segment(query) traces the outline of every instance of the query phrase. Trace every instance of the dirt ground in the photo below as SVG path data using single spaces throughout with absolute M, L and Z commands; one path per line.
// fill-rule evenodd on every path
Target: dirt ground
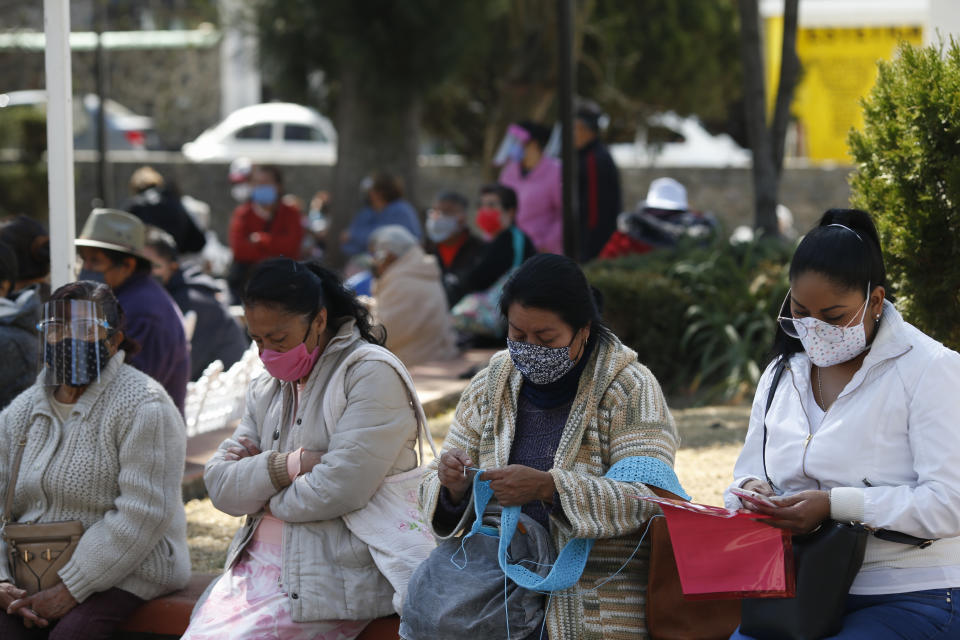
M 750 408 L 718 406 L 673 411 L 682 440 L 676 463 L 677 473 L 684 487 L 697 503 L 720 505 L 722 491 L 731 480 L 733 467 L 745 436 Z M 209 499 L 189 501 L 186 505 L 188 528 L 188 538 L 194 572 L 216 572 L 221 569 L 230 540 L 240 524 L 240 519 L 225 514 L 214 508 Z M 439 448 L 450 424 L 452 413 L 447 413 L 430 420 L 430 430 Z

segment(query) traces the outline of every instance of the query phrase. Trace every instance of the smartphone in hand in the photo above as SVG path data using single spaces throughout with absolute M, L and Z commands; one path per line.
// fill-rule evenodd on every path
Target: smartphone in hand
M 746 501 L 758 505 L 766 507 L 775 507 L 779 506 L 768 497 L 755 491 L 740 488 L 731 489 L 731 493 L 739 497 L 742 501 Z

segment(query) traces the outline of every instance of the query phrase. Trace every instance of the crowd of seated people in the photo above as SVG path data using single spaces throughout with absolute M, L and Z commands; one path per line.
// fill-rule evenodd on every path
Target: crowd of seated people
M 0 543 L 0 638 L 110 638 L 143 603 L 185 587 L 191 572 L 181 488 L 187 440 L 183 416 L 186 388 L 216 359 L 228 368 L 254 342 L 265 370 L 247 388 L 243 417 L 205 465 L 204 484 L 215 508 L 244 519 L 231 544 L 224 567 L 194 608 L 184 639 L 357 638 L 372 620 L 397 614 L 404 640 L 449 637 L 434 613 L 456 609 L 451 625 L 474 629 L 478 637 L 518 637 L 497 546 L 471 546 L 470 538 L 515 515 L 529 541 L 560 563 L 565 547 L 589 541 L 591 551 L 564 589 L 531 590 L 519 624 L 526 638 L 649 638 L 645 609 L 649 566 L 642 536 L 660 507 L 636 497 L 683 492 L 673 467 L 680 436 L 657 378 L 604 321 L 602 303 L 577 262 L 553 252 L 557 232 L 540 211 L 524 216 L 522 209 L 554 168 L 544 153 L 548 132 L 529 122 L 517 129 L 506 182 L 483 186 L 472 199 L 450 189 L 439 192 L 421 224 L 398 179 L 379 173 L 365 187 L 367 202 L 340 239 L 343 252 L 370 271 L 362 288 L 318 262 L 299 260 L 306 223 L 276 167 L 246 165 L 230 230 L 235 262 L 228 286 L 202 262 L 181 260 L 203 246 L 157 172 L 139 170 L 129 211 L 93 209 L 76 240 L 77 280 L 49 291 L 49 237 L 42 225 L 24 216 L 0 223 L 0 497 L 4 505 Z M 954 592 L 960 585 L 960 482 L 955 417 L 960 411 L 960 356 L 907 323 L 891 302 L 881 242 L 869 213 L 834 208 L 799 242 L 789 265 L 790 292 L 772 319 L 778 326 L 771 359 L 759 381 L 745 440 L 724 498 L 727 508 L 759 514 L 762 522 L 801 536 L 833 522 L 860 523 L 873 533 L 844 602 L 841 638 L 960 638 Z M 607 244 L 589 240 L 601 260 L 704 241 L 716 233 L 713 220 L 691 211 L 683 184 L 660 177 L 636 210 L 622 214 Z M 430 434 L 409 369 L 457 356 L 463 346 L 480 341 L 500 348 L 459 397 L 447 438 L 432 460 L 419 457 Z M 453 569 L 449 548 L 465 550 L 464 579 L 453 585 L 422 578 Z M 593 116 L 584 113 L 584 149 L 598 155 Z M 40 527 L 48 534 L 46 552 L 31 546 Z M 769 502 L 741 501 L 741 489 L 763 495 Z M 399 532 L 419 538 L 419 545 L 395 544 Z M 731 638 L 753 638 L 746 625 Z M 239 301 L 243 322 L 228 308 Z

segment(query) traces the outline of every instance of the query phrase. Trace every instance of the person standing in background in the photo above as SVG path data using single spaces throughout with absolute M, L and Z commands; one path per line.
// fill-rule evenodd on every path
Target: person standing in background
M 561 165 L 558 160 L 543 154 L 550 137 L 550 129 L 538 123 L 525 121 L 511 126 L 508 135 L 513 138 L 509 162 L 503 167 L 498 181 L 516 192 L 518 203 L 516 225 L 530 237 L 539 252 L 563 254 L 562 187 Z
M 258 263 L 269 258 L 282 256 L 297 260 L 300 252 L 303 230 L 300 211 L 283 200 L 283 175 L 277 167 L 269 165 L 258 165 L 253 168 L 250 179 L 250 200 L 238 206 L 233 213 L 229 229 L 229 243 L 234 255 L 234 260 L 228 280 L 235 300 L 239 299 L 251 268 Z
M 574 121 L 574 143 L 578 151 L 578 189 L 580 232 L 580 261 L 586 263 L 597 256 L 616 229 L 617 218 L 622 208 L 621 188 L 618 170 L 607 147 L 599 138 L 601 112 L 592 105 L 579 108 Z

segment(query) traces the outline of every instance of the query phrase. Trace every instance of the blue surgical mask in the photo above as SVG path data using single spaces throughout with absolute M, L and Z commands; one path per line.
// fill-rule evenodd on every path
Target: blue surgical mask
M 82 269 L 77 276 L 77 280 L 86 280 L 106 284 L 105 277 L 103 272 L 89 269 Z
M 441 216 L 430 217 L 426 222 L 426 229 L 428 237 L 435 243 L 441 243 L 451 238 L 460 228 L 459 222 L 456 218 L 447 216 L 439 215 Z
M 274 204 L 277 200 L 278 192 L 276 186 L 269 184 L 259 185 L 253 187 L 250 196 L 252 201 L 260 205 L 269 206 Z

